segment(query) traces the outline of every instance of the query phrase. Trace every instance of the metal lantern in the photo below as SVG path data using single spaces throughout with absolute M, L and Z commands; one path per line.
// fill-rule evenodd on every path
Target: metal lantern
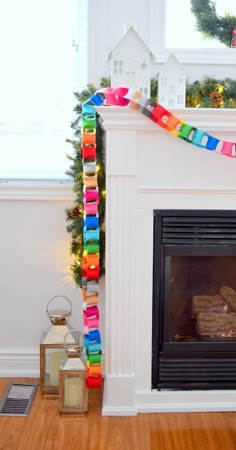
M 40 345 L 40 385 L 42 393 L 51 394 L 59 394 L 59 369 L 61 362 L 65 359 L 66 355 L 64 345 L 64 337 L 69 332 L 68 321 L 72 312 L 72 304 L 69 298 L 64 296 L 55 296 L 48 302 L 47 309 L 47 314 L 52 325 L 45 337 L 43 339 Z
M 80 358 L 83 350 L 83 335 L 79 332 L 75 330 L 71 330 L 65 337 L 65 351 L 68 357 L 62 364 L 59 371 L 59 410 L 63 413 L 84 413 L 87 409 L 87 397 L 88 397 L 86 385 L 86 370 L 84 365 Z

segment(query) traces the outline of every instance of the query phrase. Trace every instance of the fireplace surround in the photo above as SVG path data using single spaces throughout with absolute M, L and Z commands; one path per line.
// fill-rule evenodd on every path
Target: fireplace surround
M 152 387 L 152 338 L 153 298 L 153 238 L 154 224 L 153 215 L 155 210 L 204 210 L 208 212 L 213 210 L 236 211 L 236 160 L 196 148 L 185 142 L 170 135 L 137 112 L 124 107 L 97 107 L 98 112 L 102 118 L 106 137 L 106 188 L 107 194 L 106 217 L 106 265 L 105 288 L 105 332 L 102 337 L 105 356 L 105 378 L 103 402 L 103 415 L 131 415 L 142 412 L 199 411 L 236 411 L 236 388 L 202 389 L 160 389 Z M 183 120 L 224 140 L 236 141 L 235 123 L 236 119 L 236 110 L 222 110 L 186 109 L 173 112 Z
M 153 290 L 152 389 L 227 389 L 236 388 L 236 281 L 235 275 L 236 269 L 236 211 L 214 210 L 154 210 L 154 255 Z

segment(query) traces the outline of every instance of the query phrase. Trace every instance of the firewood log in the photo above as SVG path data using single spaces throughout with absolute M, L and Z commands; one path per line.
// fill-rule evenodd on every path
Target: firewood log
M 236 335 L 236 313 L 232 312 L 228 313 L 222 313 L 211 312 L 207 313 L 199 313 L 197 317 L 196 325 L 196 329 L 197 333 L 201 336 L 219 336 L 227 334 L 231 334 L 232 336 Z
M 229 310 L 229 306 L 221 295 L 211 295 L 213 296 L 205 295 L 196 295 L 192 297 L 192 318 L 196 318 L 199 313 L 206 312 L 216 312 L 221 313 L 230 311 Z
M 219 290 L 220 295 L 222 296 L 233 312 L 236 312 L 236 292 L 231 287 L 225 286 L 221 286 Z

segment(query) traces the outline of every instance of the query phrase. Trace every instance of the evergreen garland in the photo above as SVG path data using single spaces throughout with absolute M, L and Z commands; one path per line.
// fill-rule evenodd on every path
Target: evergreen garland
M 226 13 L 224 17 L 218 15 L 216 11 L 216 7 L 214 2 L 210 0 L 191 0 L 191 10 L 196 18 L 197 22 L 197 29 L 207 37 L 210 38 L 214 38 L 222 42 L 225 46 L 229 47 L 231 46 L 232 32 L 236 24 L 236 16 Z
M 69 170 L 65 173 L 74 179 L 73 189 L 76 195 L 75 199 L 75 203 L 73 207 L 66 210 L 67 232 L 71 234 L 71 240 L 70 249 L 71 253 L 74 257 L 74 263 L 70 266 L 76 286 L 82 287 L 82 269 L 83 247 L 83 229 L 84 225 L 83 220 L 83 165 L 81 147 L 81 115 L 83 102 L 89 98 L 97 89 L 92 84 L 88 84 L 86 90 L 74 94 L 77 101 L 74 111 L 76 112 L 76 118 L 71 126 L 75 131 L 75 140 L 66 139 L 73 146 L 74 152 L 74 156 L 68 155 L 67 156 L 71 163 Z M 100 121 L 100 117 L 97 115 L 96 139 L 97 143 L 96 151 L 97 153 L 97 176 L 99 192 L 99 208 L 100 236 L 100 276 L 104 274 L 105 270 L 105 182 L 105 169 L 104 162 L 103 139 L 103 132 Z M 100 87 L 104 87 L 109 86 L 109 79 L 103 78 L 100 83 Z
M 192 83 L 187 82 L 186 89 L 186 107 L 216 108 L 236 108 L 236 80 L 229 78 L 221 79 L 217 79 L 213 77 L 205 76 L 201 81 L 197 80 Z

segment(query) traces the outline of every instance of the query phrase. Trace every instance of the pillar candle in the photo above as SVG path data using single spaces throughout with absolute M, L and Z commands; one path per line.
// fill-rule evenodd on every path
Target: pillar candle
M 56 351 L 49 355 L 49 385 L 52 386 L 58 386 L 59 384 L 59 368 L 61 363 L 65 358 L 65 354 L 64 350 L 60 351 Z
M 74 377 L 65 378 L 65 379 L 64 402 L 65 406 L 73 407 L 78 407 L 82 406 L 83 398 L 83 382 L 81 378 L 79 377 L 74 376 Z

